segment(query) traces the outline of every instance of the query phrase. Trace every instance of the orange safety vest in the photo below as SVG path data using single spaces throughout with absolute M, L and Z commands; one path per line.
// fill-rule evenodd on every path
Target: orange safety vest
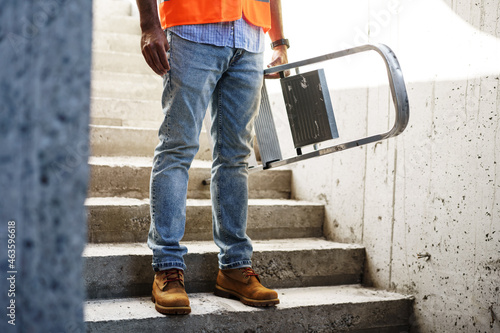
M 243 13 L 246 20 L 256 26 L 261 26 L 266 33 L 271 27 L 270 0 L 163 0 L 159 6 L 160 17 L 163 30 L 172 26 L 236 21 L 241 18 Z

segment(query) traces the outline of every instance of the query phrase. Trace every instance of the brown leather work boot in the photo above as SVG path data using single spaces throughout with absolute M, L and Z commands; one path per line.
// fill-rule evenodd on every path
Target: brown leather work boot
M 252 306 L 272 306 L 280 303 L 279 302 L 277 292 L 266 288 L 261 284 L 258 275 L 254 272 L 252 268 L 246 267 L 248 268 L 231 269 L 227 270 L 219 270 L 216 285 L 215 295 L 228 298 L 235 297 L 245 304 Z
M 155 304 L 155 307 L 157 311 L 163 314 L 188 314 L 191 312 L 190 303 L 184 285 L 184 275 L 182 270 L 176 269 L 170 269 L 163 271 L 157 272 L 153 283 L 152 300 Z

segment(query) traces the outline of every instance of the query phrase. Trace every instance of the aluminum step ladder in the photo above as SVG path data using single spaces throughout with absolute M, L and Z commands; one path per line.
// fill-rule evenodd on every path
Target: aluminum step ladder
M 298 156 L 282 159 L 278 138 L 265 84 L 262 89 L 262 99 L 259 114 L 256 120 L 255 128 L 262 164 L 256 164 L 250 165 L 250 172 L 265 170 L 341 151 L 394 137 L 402 133 L 405 129 L 409 120 L 409 102 L 405 83 L 399 63 L 395 54 L 389 47 L 383 44 L 370 44 L 344 50 L 305 60 L 265 69 L 264 74 L 280 73 L 283 93 L 291 128 L 293 139 Z M 296 86 L 303 83 L 305 74 L 298 74 L 284 78 L 284 71 L 294 69 L 298 72 L 298 68 L 309 65 L 368 51 L 375 51 L 381 56 L 386 66 L 390 89 L 395 112 L 395 121 L 393 126 L 388 132 L 374 135 L 316 150 L 302 155 L 301 147 L 322 142 L 329 139 L 335 139 L 338 135 L 324 75 L 320 70 L 312 74 L 313 83 L 306 86 L 311 89 L 304 92 L 293 93 L 293 91 L 302 90 Z

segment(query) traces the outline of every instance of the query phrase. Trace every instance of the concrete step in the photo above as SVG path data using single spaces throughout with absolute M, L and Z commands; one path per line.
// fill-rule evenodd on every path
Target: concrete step
M 320 204 L 293 200 L 265 199 L 250 199 L 248 211 L 248 235 L 253 239 L 316 237 L 322 236 L 322 230 L 324 219 L 324 206 Z M 88 212 L 88 234 L 89 242 L 96 243 L 146 242 L 150 224 L 150 212 L 149 199 L 115 198 L 89 198 L 85 201 Z M 211 202 L 207 199 L 187 199 L 185 241 L 212 240 L 212 219 Z
M 141 50 L 140 45 L 141 35 L 139 34 L 115 33 L 98 31 L 94 31 L 93 36 L 92 46 L 93 50 L 102 51 L 123 52 L 128 53 L 141 54 Z M 135 24 L 139 25 L 138 20 Z
M 365 255 L 364 247 L 358 245 L 336 243 L 317 238 L 306 239 L 262 240 L 254 241 L 254 251 L 252 262 L 254 269 L 260 274 L 263 284 L 271 288 L 285 288 L 350 284 L 360 283 Z M 130 297 L 150 295 L 154 273 L 151 267 L 151 251 L 145 243 L 128 243 L 126 244 L 88 244 L 84 252 L 84 278 L 89 299 Z M 211 240 L 206 242 L 184 242 L 190 252 L 184 257 L 188 268 L 185 273 L 187 292 L 209 292 L 213 290 L 218 269 L 217 253 L 218 249 Z
M 148 66 L 141 54 L 119 52 L 101 51 L 93 50 L 92 68 L 93 70 L 125 73 L 150 74 L 154 73 Z
M 126 126 L 159 128 L 164 116 L 161 107 L 162 83 L 162 78 L 155 74 L 138 74 L 120 73 L 104 71 L 92 71 L 91 96 L 92 96 L 91 107 L 91 123 L 97 125 L 120 126 Z
M 91 124 L 96 125 L 117 126 L 121 126 L 145 128 L 153 128 L 158 129 L 163 121 L 164 117 L 159 99 L 154 101 L 150 100 L 132 100 L 111 98 L 91 97 Z
M 154 150 L 158 143 L 158 129 L 154 129 L 131 127 L 110 126 L 94 125 L 90 125 L 91 156 L 153 156 Z M 207 134 L 203 130 L 200 136 L 200 148 L 195 158 L 202 160 L 211 160 L 211 152 Z
M 91 167 L 91 178 L 88 197 L 127 197 L 141 199 L 149 197 L 149 187 L 152 159 L 148 157 L 91 157 L 89 163 Z M 251 199 L 289 199 L 291 195 L 291 171 L 273 169 L 250 174 L 249 179 L 249 194 Z M 207 161 L 194 160 L 189 172 L 190 178 L 188 186 L 188 198 L 195 199 L 210 199 L 210 186 L 201 184 L 203 180 L 210 178 L 211 162 Z
M 131 16 L 131 3 L 127 1 L 121 0 L 97 0 L 93 2 L 93 14 L 103 16 Z
M 127 100 L 148 100 L 157 102 L 157 106 L 156 111 L 161 110 L 160 103 L 163 89 L 161 77 L 155 74 L 133 74 L 109 72 L 92 72 L 91 97 L 111 98 Z
M 139 18 L 130 16 L 111 16 L 103 15 L 97 12 L 94 12 L 93 30 L 94 32 L 117 33 L 125 34 L 140 35 L 141 31 L 139 23 Z
M 327 333 L 345 331 L 362 333 L 395 333 L 408 332 L 413 298 L 404 295 L 365 288 L 359 285 L 278 289 L 280 304 L 270 309 L 245 306 L 236 300 L 221 298 L 209 293 L 189 294 L 192 311 L 190 315 L 182 316 L 165 316 L 156 311 L 150 297 L 112 300 L 88 301 L 83 305 L 88 332 L 163 332 L 167 327 L 169 332 L 267 332 L 271 333 L 282 332 L 308 332 Z
M 154 149 L 158 143 L 157 129 L 153 129 L 129 127 L 123 127 L 90 125 L 91 156 L 152 156 Z

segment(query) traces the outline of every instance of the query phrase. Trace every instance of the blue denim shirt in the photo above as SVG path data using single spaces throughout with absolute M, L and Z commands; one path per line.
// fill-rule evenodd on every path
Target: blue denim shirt
M 174 26 L 167 29 L 182 38 L 195 42 L 200 43 L 233 48 L 242 49 L 252 53 L 259 53 L 264 51 L 265 45 L 265 35 L 262 28 L 253 25 L 249 23 L 243 18 L 230 22 L 213 23 L 207 24 Z

